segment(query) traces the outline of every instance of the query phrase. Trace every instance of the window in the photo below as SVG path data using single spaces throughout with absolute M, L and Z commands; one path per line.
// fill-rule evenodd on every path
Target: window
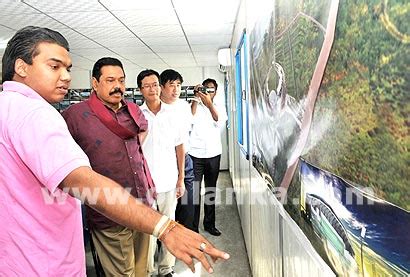
M 238 143 L 242 151 L 248 159 L 249 147 L 249 133 L 248 129 L 249 125 L 249 97 L 248 64 L 247 43 L 246 34 L 245 30 L 240 41 L 238 48 L 235 58 L 236 62 L 235 79 L 236 77 L 236 93 L 237 121 Z

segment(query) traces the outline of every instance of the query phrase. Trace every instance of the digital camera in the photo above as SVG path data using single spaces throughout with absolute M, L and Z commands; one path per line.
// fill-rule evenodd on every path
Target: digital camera
M 203 86 L 202 86 L 198 88 L 198 91 L 203 93 L 207 93 L 207 88 Z
M 211 88 L 207 88 L 207 87 L 202 86 L 198 88 L 198 92 L 199 91 L 203 93 L 211 93 L 215 92 L 215 89 Z

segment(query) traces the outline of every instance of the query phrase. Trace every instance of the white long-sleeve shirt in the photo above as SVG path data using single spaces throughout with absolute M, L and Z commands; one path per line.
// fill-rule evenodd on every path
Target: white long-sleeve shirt
M 190 147 L 189 154 L 197 158 L 209 158 L 214 157 L 222 153 L 221 133 L 221 128 L 224 127 L 227 120 L 227 114 L 224 106 L 213 103 L 218 113 L 218 121 L 214 120 L 211 113 L 207 107 L 200 102 L 197 107 L 195 115 L 193 117 L 193 124 L 189 142 Z
M 179 123 L 176 114 L 168 104 L 162 102 L 160 111 L 156 115 L 150 111 L 145 102 L 140 108 L 148 122 L 148 130 L 147 135 L 142 145 L 143 152 L 145 157 L 158 193 L 167 192 L 175 189 L 178 178 L 178 168 L 175 147 L 183 143 L 183 138 L 184 136 L 183 129 Z
M 183 138 L 184 150 L 188 153 L 190 148 L 189 145 L 189 135 L 191 131 L 193 122 L 193 117 L 190 104 L 186 101 L 181 99 L 177 99 L 174 103 L 170 104 L 169 105 L 177 115 L 178 119 L 178 123 L 182 125 L 184 137 Z

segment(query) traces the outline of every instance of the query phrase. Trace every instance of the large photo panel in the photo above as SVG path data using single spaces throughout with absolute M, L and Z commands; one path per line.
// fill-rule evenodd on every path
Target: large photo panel
M 339 276 L 363 275 L 368 276 L 407 276 L 410 272 L 410 237 L 401 231 L 410 229 L 410 195 L 409 191 L 410 169 L 409 140 L 410 112 L 410 36 L 410 4 L 405 0 L 315 1 L 279 1 L 275 1 L 269 17 L 260 18 L 249 33 L 250 73 L 250 119 L 251 153 L 252 163 L 309 239 L 317 251 Z

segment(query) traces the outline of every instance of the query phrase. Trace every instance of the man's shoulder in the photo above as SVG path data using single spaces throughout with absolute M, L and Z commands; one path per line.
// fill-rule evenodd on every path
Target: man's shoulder
M 39 123 L 37 121 L 41 119 L 47 119 L 48 123 L 58 117 L 59 113 L 53 106 L 46 102 L 41 99 L 30 98 L 25 96 L 18 93 L 0 93 L 0 121 L 7 122 L 4 126 L 8 126 L 13 132 L 18 130 L 22 124 L 26 124 L 26 126 L 35 126 Z
M 125 101 L 125 102 L 128 107 L 129 108 L 133 109 L 134 107 L 137 111 L 138 110 L 142 111 L 141 106 L 140 106 L 135 103 L 131 101 Z
M 190 104 L 185 100 L 181 99 L 177 99 L 177 101 L 175 103 L 177 107 L 181 108 L 185 108 L 190 107 Z
M 191 113 L 191 108 L 190 104 L 186 101 L 181 99 L 178 99 L 173 106 L 174 106 L 174 109 L 183 115 L 187 112 Z
M 88 104 L 87 105 L 87 101 L 88 100 L 84 101 L 70 105 L 70 106 L 61 113 L 66 114 L 77 114 L 80 112 L 90 111 L 90 108 Z

